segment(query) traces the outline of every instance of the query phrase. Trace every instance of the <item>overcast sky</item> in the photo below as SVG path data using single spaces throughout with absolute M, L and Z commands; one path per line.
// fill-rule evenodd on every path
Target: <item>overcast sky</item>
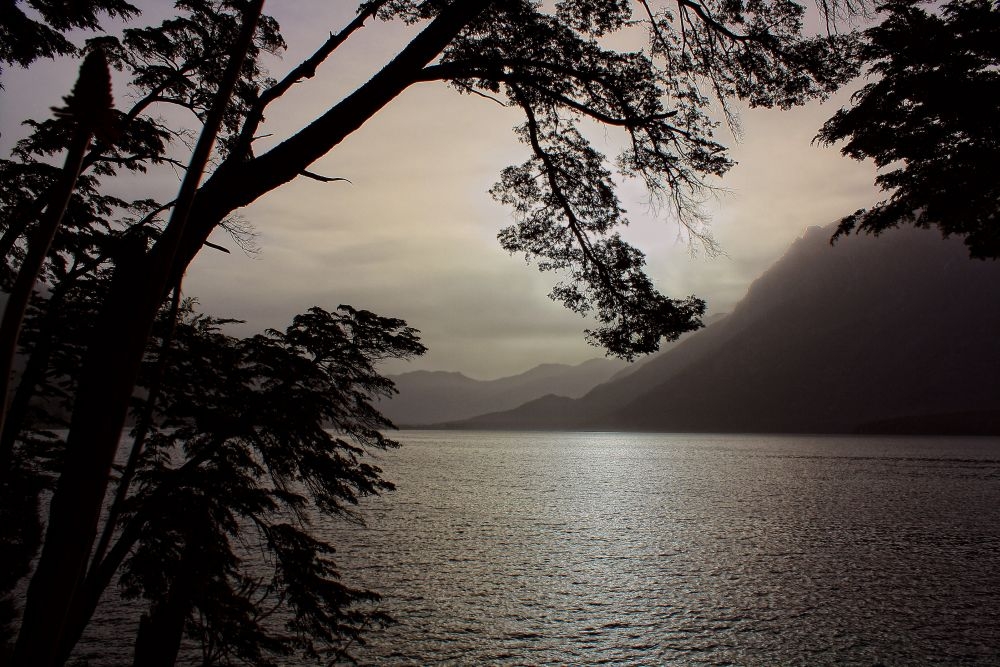
M 348 178 L 352 182 L 325 184 L 302 178 L 262 198 L 240 213 L 257 229 L 260 252 L 255 257 L 204 250 L 192 265 L 185 280 L 185 294 L 198 297 L 205 311 L 248 320 L 242 334 L 285 325 L 292 316 L 316 304 L 330 309 L 342 303 L 405 319 L 420 330 L 429 353 L 415 362 L 387 367 L 390 373 L 421 368 L 459 371 L 480 379 L 517 373 L 544 362 L 578 363 L 604 353 L 584 343 L 582 332 L 588 323 L 545 297 L 556 278 L 501 250 L 495 234 L 511 222 L 509 211 L 493 201 L 487 192 L 504 166 L 524 161 L 527 152 L 511 132 L 518 115 L 484 99 L 461 95 L 438 83 L 412 88 L 311 168 L 317 173 Z M 706 205 L 712 232 L 726 254 L 719 257 L 694 256 L 675 223 L 649 209 L 643 191 L 627 183 L 620 193 L 633 222 L 626 235 L 647 253 L 650 273 L 668 296 L 698 295 L 708 301 L 710 313 L 727 313 L 752 283 L 809 226 L 826 224 L 875 201 L 873 166 L 844 159 L 836 150 L 810 144 L 821 123 L 847 100 L 846 91 L 828 102 L 790 111 L 744 111 L 739 142 L 721 127 L 719 139 L 732 146 L 737 165 L 720 184 L 730 193 Z M 302 84 L 270 109 L 265 130 L 277 141 L 316 116 L 382 65 L 408 37 L 403 26 L 368 26 L 323 67 L 317 77 Z M 21 132 L 16 123 L 28 116 L 40 117 L 68 91 L 75 73 L 71 64 L 43 62 L 26 72 L 11 68 L 2 75 L 5 88 L 0 94 L 0 149 L 5 155 Z M 271 69 L 279 77 L 350 18 L 351 4 L 304 0 L 270 0 L 265 9 L 279 20 L 291 48 Z M 177 176 L 163 172 L 152 179 L 124 179 L 115 186 L 124 194 L 172 198 L 178 184 Z M 597 135 L 597 147 L 613 157 L 620 137 L 611 132 Z M 121 84 L 113 92 L 124 108 L 128 92 Z M 222 234 L 212 240 L 233 247 Z M 147 4 L 162 12 L 167 2 Z

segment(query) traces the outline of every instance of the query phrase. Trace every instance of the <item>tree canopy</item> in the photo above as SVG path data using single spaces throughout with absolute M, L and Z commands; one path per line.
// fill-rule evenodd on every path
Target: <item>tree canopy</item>
M 837 112 L 823 127 L 818 138 L 827 143 L 845 141 L 842 153 L 856 159 L 872 159 L 881 170 L 875 181 L 890 196 L 869 210 L 858 211 L 842 220 L 837 235 L 855 230 L 876 233 L 903 224 L 939 228 L 943 234 L 963 237 L 972 258 L 1000 257 L 1000 184 L 993 169 L 1000 159 L 1000 8 L 994 0 L 953 0 L 930 10 L 917 0 L 895 0 L 879 7 L 885 19 L 866 31 L 862 53 L 872 80 L 853 96 L 852 105 Z
M 378 599 L 376 594 L 340 583 L 334 559 L 335 545 L 312 530 L 319 517 L 354 517 L 353 507 L 361 498 L 393 489 L 366 455 L 399 445 L 383 433 L 391 424 L 374 408 L 374 401 L 392 392 L 392 383 L 378 374 L 376 364 L 385 359 L 411 356 L 424 352 L 414 330 L 401 321 L 342 306 L 332 313 L 316 307 L 296 317 L 287 328 L 237 340 L 218 331 L 225 321 L 194 313 L 188 303 L 174 327 L 162 378 L 154 371 L 160 360 L 152 357 L 141 385 L 155 384 L 158 396 L 145 432 L 145 446 L 137 453 L 134 492 L 121 503 L 120 538 L 91 568 L 87 581 L 95 595 L 119 567 L 126 596 L 146 598 L 152 605 L 138 640 L 136 664 L 173 664 L 162 657 L 166 645 L 176 654 L 184 623 L 195 623 L 192 632 L 209 654 L 208 664 L 272 664 L 273 657 L 293 654 L 330 657 L 343 651 L 345 642 L 358 639 L 365 627 L 384 622 L 385 616 L 357 604 Z M 146 409 L 140 398 L 137 413 Z
M 53 0 L 29 0 L 20 3 L 30 8 L 27 12 L 18 5 L 20 0 L 8 0 L 0 11 L 0 63 L 11 64 L 27 67 L 40 58 L 48 58 L 76 53 L 78 49 L 65 34 L 72 29 L 100 30 L 102 15 L 126 18 L 137 15 L 139 11 L 135 6 L 123 0 L 91 0 L 70 3 Z
M 243 621 L 257 617 L 230 545 L 249 520 L 276 560 L 275 575 L 263 588 L 295 606 L 292 643 L 310 656 L 318 651 L 311 642 L 356 636 L 360 619 L 341 616 L 343 601 L 365 595 L 335 586 L 329 546 L 279 518 L 300 512 L 306 494 L 320 511 L 336 513 L 358 495 L 386 488 L 377 471 L 360 462 L 360 451 L 390 445 L 367 398 L 388 389 L 371 365 L 379 355 L 413 355 L 422 349 L 403 323 L 351 309 L 309 311 L 287 330 L 241 341 L 224 337 L 213 320 L 182 313 L 178 304 L 184 272 L 215 229 L 224 228 L 245 244 L 248 232 L 232 214 L 297 177 L 331 180 L 309 168 L 409 87 L 432 80 L 518 110 L 526 160 L 503 171 L 492 193 L 515 217 L 499 235 L 502 246 L 560 275 L 551 297 L 597 322 L 587 336 L 613 354 L 630 359 L 699 326 L 705 303 L 696 297 L 672 298 L 660 293 L 644 272 L 644 255 L 618 234 L 628 220 L 616 191 L 621 178 L 636 178 L 697 234 L 697 205 L 711 180 L 733 165 L 715 132 L 734 101 L 785 108 L 828 93 L 858 74 L 857 35 L 830 30 L 814 36 L 804 30 L 805 8 L 792 0 L 564 0 L 546 4 L 527 0 L 370 0 L 359 5 L 355 19 L 318 40 L 314 53 L 279 78 L 271 78 L 262 61 L 285 46 L 276 21 L 261 14 L 262 0 L 179 0 L 176 15 L 156 24 L 95 35 L 82 50 L 102 52 L 131 88 L 132 105 L 115 111 L 111 128 L 86 145 L 76 182 L 36 283 L 35 319 L 25 341 L 35 365 L 24 391 L 42 387 L 65 400 L 66 440 L 13 433 L 4 438 L 5 479 L 42 479 L 22 495 L 29 503 L 54 469 L 45 541 L 28 589 L 13 664 L 39 666 L 59 664 L 68 656 L 100 592 L 118 574 L 127 592 L 151 601 L 136 655 L 171 656 L 185 618 L 196 608 L 208 621 L 209 643 L 243 659 L 288 650 L 288 637 Z M 413 23 L 415 35 L 384 67 L 312 120 L 263 152 L 256 149 L 271 104 L 307 80 L 352 36 L 376 21 Z M 5 284 L 24 267 L 32 233 L 51 204 L 61 173 L 49 160 L 69 147 L 76 127 L 70 114 L 30 122 L 30 133 L 0 165 Z M 112 186 L 119 175 L 139 177 L 165 165 L 186 174 L 177 200 L 123 199 Z M 55 35 L 72 26 L 94 28 L 97 15 L 131 15 L 126 4 L 80 1 L 80 19 L 62 19 L 38 10 Z M 138 453 L 116 478 L 115 462 L 130 406 L 141 403 L 148 390 Z M 593 125 L 625 133 L 625 150 L 607 157 L 587 139 Z M 190 160 L 184 158 L 194 134 L 159 113 L 165 106 L 188 111 L 201 133 Z M 110 480 L 127 493 L 115 499 L 118 515 L 98 534 Z M 158 398 L 145 370 L 153 359 L 169 359 Z M 62 331 L 58 314 L 68 302 L 88 316 Z M 178 323 L 176 340 L 157 331 L 166 308 Z M 642 35 L 634 51 L 614 47 L 615 35 Z M 74 50 L 46 46 L 41 36 L 31 58 Z M 833 19 L 845 6 L 823 2 L 822 9 Z M 25 526 L 18 544 L 31 545 L 32 526 Z M 190 356 L 170 356 L 173 345 Z M 197 554 L 200 567 L 184 567 Z

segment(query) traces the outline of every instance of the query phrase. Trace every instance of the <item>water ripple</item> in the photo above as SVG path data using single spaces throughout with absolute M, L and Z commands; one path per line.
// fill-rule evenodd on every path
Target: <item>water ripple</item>
M 330 526 L 348 582 L 381 591 L 383 605 L 400 623 L 372 635 L 356 655 L 363 664 L 552 664 L 828 665 L 1000 664 L 1000 442 L 981 439 L 838 438 L 592 434 L 486 434 L 418 432 L 404 434 L 405 447 L 379 462 L 399 491 L 365 506 L 368 528 Z

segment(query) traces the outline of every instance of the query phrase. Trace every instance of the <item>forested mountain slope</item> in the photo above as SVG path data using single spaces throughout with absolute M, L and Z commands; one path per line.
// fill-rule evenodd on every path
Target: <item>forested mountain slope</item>
M 599 386 L 578 401 L 547 397 L 512 411 L 471 419 L 459 426 L 474 428 L 585 429 L 770 432 L 1000 432 L 1000 262 L 970 260 L 960 240 L 942 240 L 936 231 L 898 229 L 877 237 L 853 236 L 828 244 L 834 227 L 812 228 L 775 264 L 756 281 L 732 313 L 623 378 Z

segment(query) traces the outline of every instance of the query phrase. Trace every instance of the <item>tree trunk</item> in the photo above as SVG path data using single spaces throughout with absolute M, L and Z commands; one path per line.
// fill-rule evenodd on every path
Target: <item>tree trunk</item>
M 91 136 L 91 129 L 82 127 L 76 129 L 68 151 L 60 182 L 38 228 L 30 237 L 28 252 L 14 282 L 0 321 L 0 434 L 4 430 L 13 365 L 24 316 L 50 247 L 74 189 Z M 5 447 L 0 452 L 0 475 L 7 475 L 12 451 Z
M 207 541 L 210 537 L 205 529 L 211 522 L 206 516 L 189 516 L 189 523 L 182 528 L 186 534 L 181 558 L 165 599 L 154 602 L 149 614 L 143 614 L 136 642 L 133 667 L 172 667 L 176 660 L 183 635 L 184 624 L 193 607 L 198 588 L 205 585 L 205 572 L 212 569 L 212 564 L 205 561 Z
M 147 339 L 160 302 L 149 294 L 149 275 L 139 264 L 145 257 L 144 253 L 132 251 L 130 261 L 122 261 L 116 269 L 114 282 L 83 366 L 68 437 L 65 467 L 52 498 L 44 547 L 34 575 L 29 586 L 24 614 L 13 661 L 14 665 L 45 667 L 54 664 L 69 606 L 90 556 L 108 480 Z
M 13 660 L 15 667 L 50 667 L 58 662 L 67 617 L 93 547 L 110 470 L 152 324 L 169 285 L 177 281 L 216 225 L 231 212 L 292 179 L 357 128 L 419 78 L 419 74 L 464 27 L 496 0 L 455 0 L 390 63 L 356 93 L 276 149 L 244 165 L 226 161 L 185 206 L 180 195 L 174 212 L 191 213 L 175 225 L 174 217 L 151 252 L 133 257 L 133 261 L 116 267 L 115 280 L 87 352 L 71 422 L 66 465 L 53 496 L 46 539 L 36 572 L 29 587 L 26 606 Z
M 184 240 L 196 191 L 251 42 L 265 0 L 255 0 L 245 11 L 240 33 L 234 43 L 225 72 L 193 154 L 168 226 L 148 256 L 142 239 L 125 244 L 112 286 L 86 354 L 70 425 L 66 461 L 51 501 L 46 537 L 38 565 L 28 589 L 24 615 L 13 658 L 15 667 L 50 667 L 58 663 L 65 644 L 63 635 L 93 548 L 108 480 L 152 325 L 176 268 L 181 276 L 193 254 L 178 267 L 178 249 Z
M 37 387 L 44 381 L 57 336 L 58 312 L 64 302 L 67 295 L 75 285 L 75 280 L 66 279 L 55 287 L 49 300 L 45 305 L 45 311 L 39 327 L 39 336 L 28 358 L 26 365 L 10 403 L 0 436 L 0 451 L 9 458 L 14 448 L 14 444 L 26 421 L 31 401 L 35 397 Z
M 136 640 L 133 665 L 137 667 L 172 667 L 176 661 L 183 635 L 184 623 L 191 608 L 189 574 L 186 570 L 183 562 L 177 578 L 173 581 L 166 600 L 154 604 L 149 614 L 142 615 Z

